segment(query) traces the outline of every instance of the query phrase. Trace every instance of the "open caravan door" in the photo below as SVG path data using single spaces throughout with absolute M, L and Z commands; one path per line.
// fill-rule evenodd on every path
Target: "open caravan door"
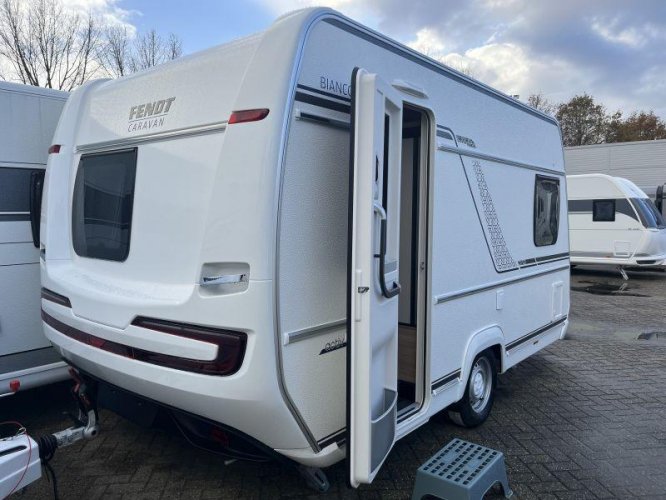
M 356 67 L 352 75 L 353 84 L 349 213 L 348 304 L 347 411 L 349 482 L 355 487 L 372 481 L 395 442 L 397 399 L 398 307 L 399 284 L 398 278 L 400 175 L 402 128 L 402 102 L 396 92 L 375 74 Z

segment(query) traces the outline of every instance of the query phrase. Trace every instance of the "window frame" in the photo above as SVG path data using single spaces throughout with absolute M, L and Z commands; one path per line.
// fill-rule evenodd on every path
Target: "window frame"
M 617 205 L 615 199 L 592 199 L 592 222 L 615 222 L 617 213 Z M 612 204 L 613 212 L 612 219 L 596 219 L 596 212 L 595 208 L 597 205 L 597 203 L 602 203 L 606 203 L 610 202 Z
M 533 242 L 536 247 L 546 247 L 555 245 L 559 238 L 559 234 L 560 224 L 559 226 L 561 205 L 560 201 L 561 187 L 560 179 L 557 177 L 535 174 L 533 204 Z M 539 244 L 536 239 L 537 233 L 537 219 L 538 197 L 538 188 L 539 182 L 544 180 L 553 182 L 557 185 L 558 205 L 558 210 L 556 215 L 557 219 L 556 218 L 557 229 L 552 242 L 548 244 Z

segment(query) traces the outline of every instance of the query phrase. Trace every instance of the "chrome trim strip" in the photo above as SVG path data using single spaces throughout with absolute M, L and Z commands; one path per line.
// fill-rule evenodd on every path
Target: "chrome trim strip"
M 247 282 L 247 274 L 229 274 L 231 275 L 207 276 L 203 276 L 200 281 L 200 286 L 210 286 L 226 284 L 237 284 L 243 282 Z
M 151 134 L 99 142 L 80 145 L 76 147 L 76 153 L 96 152 L 102 150 L 117 149 L 131 147 L 151 142 L 163 141 L 170 139 L 199 135 L 223 131 L 227 128 L 228 121 L 223 121 L 172 130 L 164 132 L 158 132 Z
M 343 319 L 326 323 L 291 332 L 284 333 L 284 345 L 286 345 L 311 338 L 328 332 L 331 330 L 342 327 L 346 325 L 346 319 Z
M 544 270 L 524 276 L 502 280 L 491 284 L 467 289 L 455 292 L 435 296 L 435 305 L 440 304 L 455 299 L 479 293 L 503 286 L 513 284 L 531 279 L 537 277 L 569 269 L 570 265 Z
M 494 162 L 535 171 L 542 172 L 564 177 L 566 175 L 564 171 L 560 171 L 552 169 L 546 167 L 542 167 L 513 160 L 484 153 L 469 150 L 458 147 L 454 147 L 445 145 L 438 145 L 436 150 L 455 153 L 461 155 Z

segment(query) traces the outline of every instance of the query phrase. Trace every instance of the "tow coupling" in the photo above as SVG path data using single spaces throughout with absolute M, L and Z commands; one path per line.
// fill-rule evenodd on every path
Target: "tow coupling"
M 82 380 L 77 371 L 70 367 L 70 374 L 74 381 L 72 392 L 78 406 L 78 416 L 69 415 L 74 422 L 74 426 L 51 434 L 42 435 L 34 438 L 28 435 L 26 429 L 18 422 L 2 422 L 3 426 L 15 425 L 17 431 L 8 437 L 0 438 L 0 498 L 5 498 L 21 490 L 41 477 L 41 465 L 50 473 L 54 494 L 57 499 L 57 486 L 55 474 L 49 463 L 58 448 L 68 446 L 83 439 L 91 439 L 97 436 L 99 432 L 96 399 L 96 388 L 90 386 Z

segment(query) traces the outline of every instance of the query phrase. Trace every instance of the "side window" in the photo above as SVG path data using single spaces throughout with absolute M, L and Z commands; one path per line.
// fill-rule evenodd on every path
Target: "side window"
M 615 216 L 616 208 L 614 199 L 607 200 L 593 200 L 593 222 L 610 222 L 615 221 Z
M 552 245 L 556 243 L 558 237 L 560 200 L 559 179 L 537 175 L 535 181 L 534 212 L 534 243 L 536 247 Z
M 29 220 L 30 206 L 30 197 L 31 175 L 35 172 L 39 172 L 39 169 L 24 169 L 18 168 L 0 167 L 0 220 Z

